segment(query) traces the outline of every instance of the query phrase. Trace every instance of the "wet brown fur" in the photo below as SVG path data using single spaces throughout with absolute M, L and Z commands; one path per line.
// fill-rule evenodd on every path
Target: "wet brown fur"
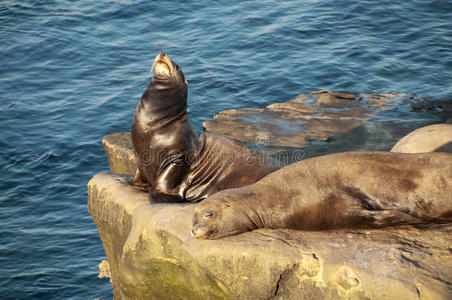
M 195 210 L 197 214 L 194 218 L 193 234 L 199 238 L 217 238 L 257 228 L 281 228 L 305 230 L 321 230 L 345 228 L 377 228 L 407 224 L 421 224 L 452 221 L 452 154 L 434 153 L 407 154 L 380 152 L 350 152 L 323 156 L 295 163 L 268 175 L 253 185 L 223 191 L 198 204 Z M 216 212 L 212 218 L 203 218 L 202 213 L 208 211 Z M 222 206 L 227 203 L 227 207 Z
M 188 87 L 183 73 L 179 66 L 170 60 L 166 54 L 160 54 L 155 58 L 156 73 L 138 103 L 132 123 L 132 139 L 134 150 L 137 160 L 137 171 L 130 184 L 150 188 L 150 202 L 198 202 L 224 189 L 244 186 L 255 182 L 279 167 L 275 160 L 231 140 L 211 134 L 194 131 L 188 121 L 187 102 Z

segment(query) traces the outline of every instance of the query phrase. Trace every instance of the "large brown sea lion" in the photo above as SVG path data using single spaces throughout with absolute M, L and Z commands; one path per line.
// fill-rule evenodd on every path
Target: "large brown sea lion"
M 289 165 L 268 175 L 254 184 L 244 187 L 222 191 L 196 205 L 191 233 L 198 239 L 215 239 L 259 228 L 314 230 L 349 228 L 377 228 L 405 224 L 417 224 L 452 221 L 452 154 L 439 153 L 406 154 L 382 152 L 351 152 L 323 156 L 302 161 Z
M 187 82 L 180 67 L 176 64 L 165 54 L 158 54 L 154 61 L 155 73 L 149 85 L 143 94 L 137 106 L 132 123 L 132 140 L 137 162 L 137 172 L 132 180 L 131 184 L 151 187 L 150 196 L 152 202 L 197 202 L 224 189 L 244 186 L 255 182 L 278 168 L 276 161 L 260 153 L 254 151 L 233 141 L 210 134 L 194 132 L 188 122 L 187 105 Z
M 452 153 L 452 124 L 435 124 L 416 129 L 398 141 L 391 150 L 391 152 L 410 153 L 439 152 L 443 152 Z

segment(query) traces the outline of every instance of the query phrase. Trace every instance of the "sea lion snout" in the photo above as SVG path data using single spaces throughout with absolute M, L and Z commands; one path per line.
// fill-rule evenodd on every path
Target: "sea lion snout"
M 207 226 L 193 226 L 190 232 L 192 236 L 198 239 L 208 239 L 209 237 L 213 232 L 214 231 L 210 230 Z
M 161 53 L 156 56 L 152 65 L 151 74 L 153 70 L 155 70 L 153 78 L 154 79 L 164 86 L 173 85 L 177 85 L 181 84 L 186 86 L 188 83 L 180 67 L 176 63 L 172 61 L 168 55 L 164 53 Z
M 153 66 L 155 69 L 155 77 L 162 79 L 166 79 L 171 77 L 173 73 L 174 70 L 172 62 L 168 55 L 164 53 L 159 53 L 154 60 Z
M 199 216 L 196 212 L 193 218 L 192 225 L 190 230 L 190 234 L 194 237 L 198 239 L 208 239 L 209 237 L 213 232 L 213 231 L 210 226 L 210 224 L 206 223 L 199 219 Z
M 192 236 L 198 239 L 207 239 L 211 238 L 211 235 L 215 232 L 216 222 L 215 218 L 217 214 L 213 209 L 205 208 L 200 204 L 195 211 L 192 221 L 192 226 L 190 232 Z

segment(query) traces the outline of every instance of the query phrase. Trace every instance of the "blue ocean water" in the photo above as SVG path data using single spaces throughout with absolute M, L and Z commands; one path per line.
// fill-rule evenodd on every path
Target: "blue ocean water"
M 165 52 L 182 67 L 189 82 L 189 103 L 190 119 L 194 128 L 201 129 L 201 123 L 223 109 L 264 106 L 277 101 L 286 101 L 298 94 L 320 89 L 335 89 L 353 92 L 404 92 L 436 98 L 452 98 L 452 1 L 369 1 L 320 0 L 316 1 L 208 1 L 61 1 L 0 1 L 0 278 L 0 299 L 76 299 L 113 298 L 109 280 L 97 278 L 99 262 L 105 258 L 97 230 L 86 210 L 87 201 L 86 184 L 95 173 L 108 170 L 108 163 L 100 139 L 107 134 L 130 130 L 131 120 L 137 102 L 147 85 L 152 59 L 160 52 Z

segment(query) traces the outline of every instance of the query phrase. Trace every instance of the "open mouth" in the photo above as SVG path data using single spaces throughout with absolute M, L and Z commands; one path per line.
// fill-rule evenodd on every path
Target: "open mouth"
M 155 64 L 155 75 L 156 77 L 165 78 L 170 77 L 171 73 L 169 66 L 164 62 L 160 61 Z
M 172 65 L 171 61 L 167 55 L 165 54 L 158 54 L 154 61 L 154 65 L 153 66 L 155 70 L 155 75 L 153 76 L 159 79 L 166 79 L 170 77 L 171 77 L 172 71 Z

